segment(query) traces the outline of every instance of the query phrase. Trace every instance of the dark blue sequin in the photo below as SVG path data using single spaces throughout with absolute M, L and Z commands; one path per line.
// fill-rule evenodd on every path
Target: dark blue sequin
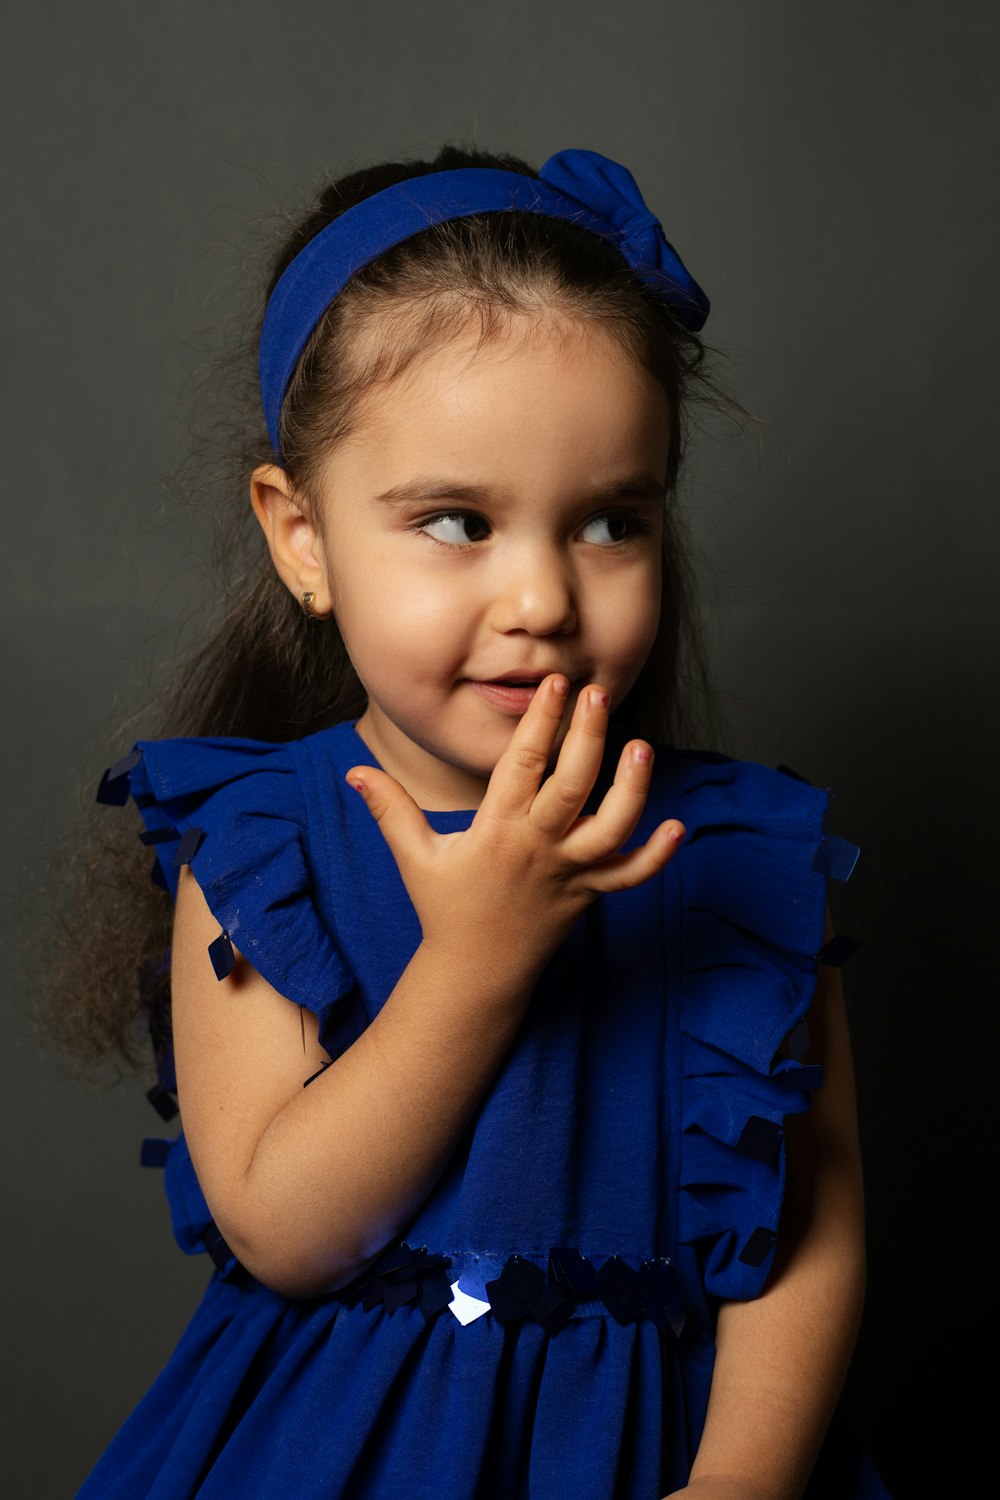
M 590 1260 L 577 1249 L 568 1247 L 554 1247 L 549 1251 L 548 1264 L 548 1279 L 551 1289 L 582 1301 L 596 1298 L 598 1294 L 596 1270 Z
M 451 1302 L 453 1294 L 445 1268 L 451 1264 L 450 1256 L 429 1253 L 426 1247 L 414 1250 L 405 1241 L 387 1250 L 351 1282 L 339 1289 L 335 1295 L 351 1307 L 360 1301 L 367 1312 L 381 1304 L 390 1314 L 407 1305 L 416 1305 L 427 1321 Z
M 597 1272 L 597 1281 L 600 1295 L 608 1310 L 619 1323 L 626 1324 L 641 1316 L 644 1310 L 642 1299 L 639 1294 L 637 1273 L 617 1255 L 607 1259 Z

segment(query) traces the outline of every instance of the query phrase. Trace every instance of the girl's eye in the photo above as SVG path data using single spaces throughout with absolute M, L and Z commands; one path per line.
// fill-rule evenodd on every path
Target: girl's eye
M 489 533 L 489 526 L 483 517 L 471 512 L 449 512 L 430 517 L 420 523 L 418 529 L 435 541 L 447 544 L 465 546 L 484 539 Z
M 639 517 L 627 512 L 616 512 L 594 518 L 585 525 L 581 533 L 584 540 L 599 545 L 606 546 L 620 544 L 637 532 L 645 529 Z

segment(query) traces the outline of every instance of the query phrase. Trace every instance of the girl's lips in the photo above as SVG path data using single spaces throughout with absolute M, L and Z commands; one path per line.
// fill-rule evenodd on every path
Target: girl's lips
M 520 715 L 526 711 L 537 689 L 538 684 L 520 685 L 504 682 L 479 681 L 469 679 L 469 686 L 481 697 L 495 706 L 507 712 Z

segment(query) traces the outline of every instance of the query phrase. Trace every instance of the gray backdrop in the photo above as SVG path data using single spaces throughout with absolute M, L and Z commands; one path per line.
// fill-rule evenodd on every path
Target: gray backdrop
M 163 670 L 178 612 L 204 595 L 205 530 L 178 507 L 166 479 L 184 455 L 189 390 L 233 298 L 243 260 L 281 212 L 301 206 L 318 174 L 466 140 L 540 161 L 564 146 L 594 147 L 627 164 L 714 304 L 707 332 L 731 357 L 735 389 L 762 421 L 760 451 L 730 442 L 696 455 L 688 490 L 703 556 L 716 671 L 736 753 L 791 765 L 836 792 L 832 828 L 864 849 L 853 881 L 834 895 L 839 926 L 865 941 L 845 974 L 856 1045 L 870 1204 L 871 1275 L 868 1314 L 846 1401 L 898 1496 L 931 1494 L 975 1448 L 966 1365 L 993 1248 L 976 1209 L 986 1168 L 986 1095 L 996 1090 L 992 992 L 985 988 L 996 840 L 989 789 L 995 744 L 993 444 L 997 233 L 992 189 L 999 8 L 994 3 L 616 0 L 338 4 L 307 0 L 43 3 L 6 6 L 3 95 L 9 147 L 4 235 L 5 676 L 3 889 L 7 927 L 3 1057 L 9 1206 L 5 1241 L 12 1393 L 4 1408 L 15 1451 L 4 1467 L 17 1496 L 69 1495 L 167 1357 L 205 1283 L 206 1265 L 173 1249 L 158 1174 L 137 1170 L 138 1140 L 160 1128 L 136 1083 L 94 1093 L 73 1082 L 30 1041 L 18 935 L 48 918 L 33 886 L 47 851 L 107 763 L 126 748 L 115 723 L 137 688 Z

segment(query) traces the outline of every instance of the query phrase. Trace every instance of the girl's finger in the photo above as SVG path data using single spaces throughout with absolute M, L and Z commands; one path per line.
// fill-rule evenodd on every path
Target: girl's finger
M 570 725 L 552 774 L 540 789 L 531 809 L 531 823 L 554 837 L 561 837 L 571 828 L 593 788 L 603 759 L 607 729 L 609 694 L 598 684 L 589 684 L 579 695 Z
M 623 748 L 613 782 L 594 815 L 581 821 L 567 836 L 564 842 L 564 852 L 581 865 L 605 859 L 618 852 L 636 828 L 646 803 L 652 774 L 653 749 L 645 740 L 632 740 Z
M 560 674 L 549 674 L 539 685 L 526 711 L 518 723 L 507 747 L 497 762 L 478 813 L 500 819 L 521 816 L 530 809 L 548 765 L 566 706 L 568 679 Z
M 398 781 L 380 769 L 363 765 L 350 769 L 344 778 L 361 796 L 378 825 L 394 857 L 405 883 L 407 865 L 414 852 L 429 845 L 437 838 L 420 808 Z
M 684 825 L 674 818 L 661 824 L 644 844 L 625 854 L 614 855 L 591 867 L 586 873 L 586 886 L 599 895 L 633 888 L 652 878 L 662 870 L 678 850 L 686 833 Z

